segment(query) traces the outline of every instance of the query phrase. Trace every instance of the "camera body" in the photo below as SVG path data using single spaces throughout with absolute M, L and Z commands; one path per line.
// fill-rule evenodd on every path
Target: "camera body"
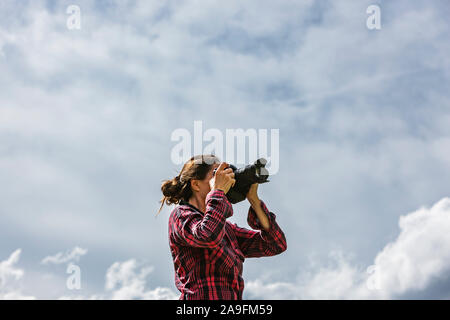
M 239 169 L 234 166 L 230 164 L 229 167 L 233 170 L 235 177 L 234 177 L 236 181 L 234 186 L 230 188 L 226 195 L 229 201 L 233 204 L 240 202 L 246 199 L 246 196 L 252 184 L 256 183 L 260 184 L 265 183 L 270 181 L 268 179 L 269 175 L 268 171 L 265 167 L 267 160 L 261 157 L 252 164 Z M 214 174 L 217 169 L 215 169 L 213 173 Z

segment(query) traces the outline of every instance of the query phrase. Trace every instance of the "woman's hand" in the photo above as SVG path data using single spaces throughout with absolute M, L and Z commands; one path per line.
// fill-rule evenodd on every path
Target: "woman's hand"
M 259 198 L 257 193 L 258 185 L 260 184 L 256 183 L 253 183 L 255 184 L 252 184 L 247 194 L 247 198 L 250 203 L 250 204 L 257 203 L 259 202 Z
M 217 169 L 214 176 L 210 181 L 210 183 L 211 189 L 216 190 L 222 190 L 226 194 L 229 190 L 234 185 L 236 181 L 234 178 L 234 173 L 232 169 L 231 168 L 227 168 L 228 166 L 227 162 L 222 162 Z

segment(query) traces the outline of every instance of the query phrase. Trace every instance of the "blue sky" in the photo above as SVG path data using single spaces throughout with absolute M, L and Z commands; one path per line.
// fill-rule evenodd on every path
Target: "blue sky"
M 167 240 L 167 219 L 171 208 L 167 208 L 156 218 L 161 180 L 173 177 L 181 168 L 171 163 L 171 133 L 178 128 L 193 130 L 194 120 L 201 120 L 205 129 L 280 129 L 280 171 L 260 188 L 260 196 L 276 216 L 288 239 L 288 250 L 280 256 L 260 259 L 247 259 L 244 266 L 245 298 L 450 298 L 449 281 L 450 208 L 447 204 L 450 176 L 450 29 L 448 1 L 397 1 L 104 1 L 2 1 L 0 5 L 0 258 L 2 279 L 10 279 L 0 289 L 0 296 L 51 298 L 172 298 L 178 294 L 173 282 L 173 267 Z M 66 289 L 66 268 L 69 261 L 81 266 L 82 290 Z M 66 8 L 74 3 L 81 8 L 81 30 L 68 30 Z M 373 3 L 381 8 L 381 30 L 368 30 L 366 8 Z M 379 269 L 381 290 L 367 290 L 367 267 L 374 265 Z M 233 221 L 246 227 L 247 203 L 236 204 Z M 42 264 L 43 258 L 59 254 L 58 258 Z

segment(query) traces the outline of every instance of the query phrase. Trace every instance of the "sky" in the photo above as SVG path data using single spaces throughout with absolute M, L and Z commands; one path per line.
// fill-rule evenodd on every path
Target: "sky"
M 194 134 L 194 121 L 202 121 L 204 130 L 216 129 L 223 133 L 230 129 L 279 130 L 279 170 L 258 191 L 287 237 L 288 249 L 275 257 L 245 259 L 244 268 L 244 299 L 450 299 L 450 71 L 450 4 L 447 0 L 389 1 L 163 1 L 157 0 L 85 1 L 3 0 L 0 5 L 0 299 L 178 299 L 179 293 L 174 284 L 174 270 L 168 244 L 167 223 L 172 207 L 165 207 L 158 216 L 161 181 L 173 178 L 182 167 L 170 159 L 175 143 L 170 136 L 181 127 Z M 247 202 L 236 203 L 231 221 L 246 227 Z M 380 29 L 368 29 L 369 5 L 380 7 Z M 72 5 L 79 7 L 80 29 L 67 26 L 74 13 L 66 10 Z M 80 286 L 73 287 L 72 270 L 78 270 Z

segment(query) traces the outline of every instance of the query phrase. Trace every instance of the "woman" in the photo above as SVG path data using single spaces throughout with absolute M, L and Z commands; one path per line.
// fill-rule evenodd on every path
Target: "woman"
M 244 286 L 242 275 L 244 259 L 252 257 L 274 256 L 286 250 L 287 246 L 284 234 L 275 220 L 275 213 L 269 212 L 263 201 L 259 199 L 257 192 L 258 184 L 252 185 L 247 195 L 250 206 L 248 213 L 248 224 L 257 231 L 238 227 L 235 223 L 231 223 L 226 220 L 233 215 L 233 208 L 225 195 L 235 182 L 233 170 L 225 162 L 220 163 L 214 155 L 199 155 L 192 158 L 185 163 L 179 175 L 171 180 L 166 180 L 162 185 L 161 189 L 164 196 L 161 200 L 161 209 L 164 204 L 178 204 L 170 214 L 169 223 L 169 243 L 175 269 L 175 285 L 181 293 L 180 300 L 196 300 L 200 299 L 213 300 L 241 300 Z M 215 167 L 217 171 L 213 174 Z

